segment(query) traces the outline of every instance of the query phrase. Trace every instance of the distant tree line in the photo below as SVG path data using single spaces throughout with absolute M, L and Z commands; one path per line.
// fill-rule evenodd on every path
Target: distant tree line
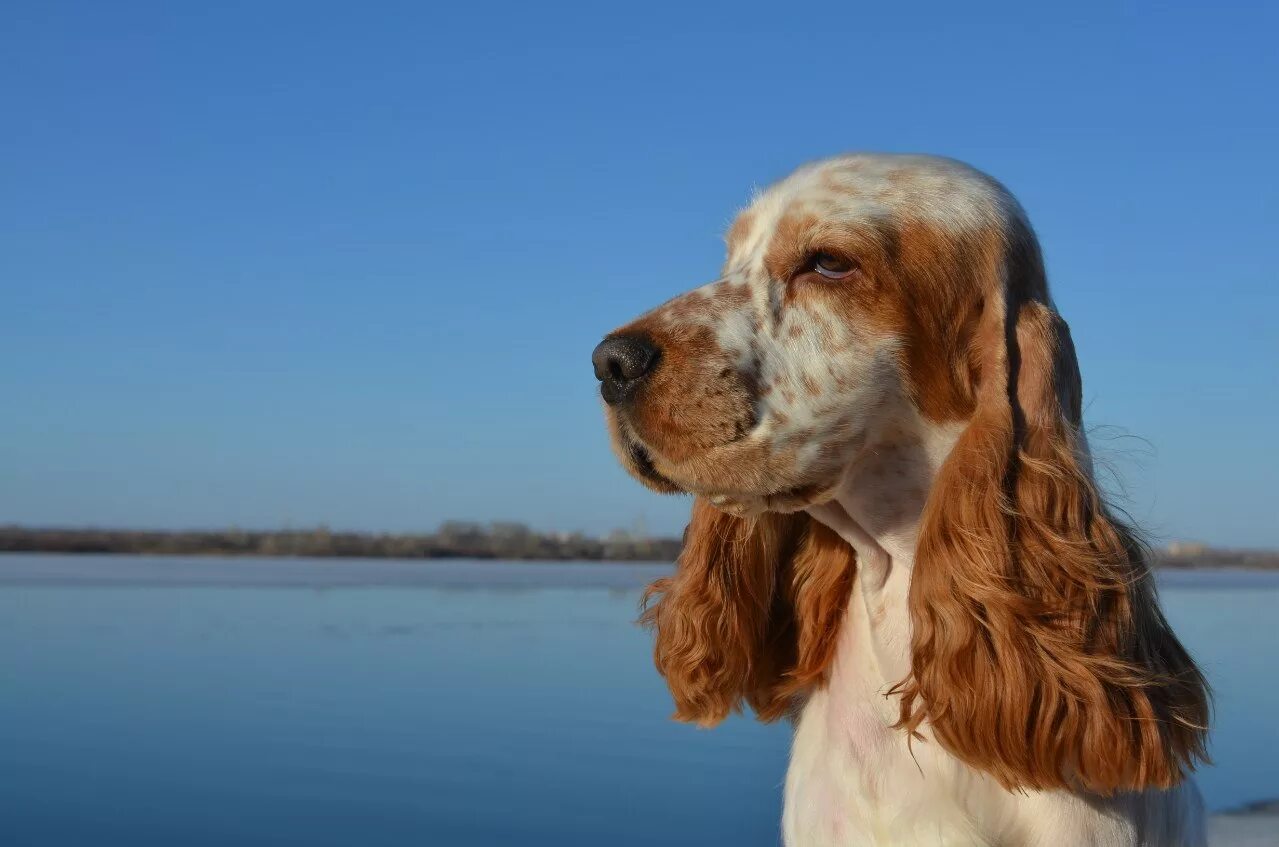
M 1223 568 L 1246 569 L 1279 569 L 1279 550 L 1216 548 L 1205 545 L 1180 542 L 1155 551 L 1154 558 L 1157 566 L 1169 568 L 1189 568 L 1208 569 Z
M 325 526 L 303 530 L 253 531 L 234 529 L 215 531 L 150 531 L 0 526 L 0 552 L 98 553 L 293 557 L 356 557 L 409 559 L 458 558 L 521 560 L 674 561 L 682 545 L 676 538 L 651 538 L 617 529 L 602 538 L 579 533 L 543 533 L 516 522 L 482 523 L 449 521 L 430 534 L 380 534 L 332 531 Z M 1213 548 L 1205 545 L 1181 542 L 1154 551 L 1156 565 L 1169 568 L 1224 568 L 1279 569 L 1279 551 Z
M 513 522 L 480 523 L 448 521 L 431 534 L 379 534 L 332 531 L 326 527 L 302 530 L 254 531 L 234 529 L 206 531 L 150 531 L 0 526 L 0 552 L 114 553 L 133 554 L 395 558 L 461 558 L 525 560 L 674 561 L 682 544 L 678 539 L 641 537 L 619 529 L 600 539 L 580 533 L 543 533 Z

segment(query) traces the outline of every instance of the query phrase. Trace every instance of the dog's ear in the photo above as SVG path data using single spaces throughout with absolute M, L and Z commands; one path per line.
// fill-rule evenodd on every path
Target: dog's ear
M 786 714 L 795 699 L 824 678 L 851 590 L 854 563 L 852 550 L 831 531 L 803 514 L 766 514 L 749 519 L 728 515 L 700 499 L 694 502 L 692 517 L 674 575 L 651 584 L 646 593 L 642 622 L 655 631 L 654 663 L 665 678 L 676 703 L 675 718 L 711 727 L 747 703 L 761 720 L 772 721 Z
M 1159 608 L 1147 552 L 1132 530 L 1113 515 L 1095 483 L 1080 418 L 1081 381 L 1068 328 L 1048 299 L 1038 246 L 1028 228 L 1013 234 L 1006 258 L 993 264 L 973 350 L 978 381 L 976 411 L 938 475 L 924 514 L 910 597 L 913 628 L 911 677 L 896 688 L 902 695 L 900 725 L 913 733 L 929 731 L 949 752 L 1010 788 L 1082 788 L 1097 792 L 1172 786 L 1204 756 L 1210 697 L 1202 675 L 1171 630 Z

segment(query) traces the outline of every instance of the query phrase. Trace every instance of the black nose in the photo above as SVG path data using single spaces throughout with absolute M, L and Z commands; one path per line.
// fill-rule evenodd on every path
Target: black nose
M 624 335 L 606 338 L 593 350 L 592 359 L 595 376 L 601 383 L 601 395 L 608 404 L 614 405 L 626 399 L 657 364 L 660 350 L 644 335 Z

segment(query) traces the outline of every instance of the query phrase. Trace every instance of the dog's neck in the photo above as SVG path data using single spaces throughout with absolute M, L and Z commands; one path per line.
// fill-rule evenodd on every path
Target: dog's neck
M 894 568 L 909 571 L 913 564 L 921 518 L 938 471 L 967 423 L 937 424 L 910 415 L 897 416 L 880 424 L 868 433 L 863 446 L 848 466 L 832 500 L 825 504 L 810 508 L 809 513 L 843 537 L 858 554 L 860 568 L 869 575 L 889 576 Z
M 937 425 L 913 417 L 886 422 L 870 433 L 863 448 L 850 465 L 832 501 L 809 509 L 810 515 L 837 532 L 857 553 L 856 590 L 850 604 L 850 617 L 864 613 L 880 673 L 885 683 L 892 684 L 905 678 L 909 670 L 910 629 L 907 602 L 923 512 L 936 475 L 962 431 L 964 425 Z

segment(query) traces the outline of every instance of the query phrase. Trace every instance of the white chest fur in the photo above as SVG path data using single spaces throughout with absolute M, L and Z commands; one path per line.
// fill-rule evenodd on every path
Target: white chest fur
M 869 646 L 872 633 L 865 607 L 857 604 L 860 586 L 856 586 L 849 616 L 841 633 L 839 649 L 828 687 L 813 693 L 798 718 L 786 783 L 782 833 L 787 847 L 861 847 L 865 845 L 1007 845 L 1124 847 L 1202 845 L 1202 803 L 1192 781 L 1168 792 L 1153 791 L 1104 799 L 1061 791 L 1013 793 L 956 760 L 930 738 L 908 745 L 904 733 L 891 727 L 896 718 L 896 698 L 885 695 L 892 683 L 879 675 L 880 660 Z
M 827 685 L 811 695 L 798 717 L 784 795 L 783 834 L 787 847 L 861 847 L 865 845 L 979 845 L 1065 847 L 1080 845 L 1115 847 L 1202 845 L 1202 803 L 1192 781 L 1170 791 L 1150 791 L 1104 798 L 1069 792 L 1008 792 L 992 779 L 958 761 L 927 735 L 909 744 L 905 733 L 893 727 L 898 715 L 898 698 L 887 692 L 909 673 L 910 624 L 907 601 L 920 511 L 933 474 L 953 442 L 954 432 L 910 437 L 899 431 L 851 469 L 847 484 L 833 503 L 809 511 L 852 545 L 858 554 L 858 570 Z M 873 490 L 873 501 L 858 493 Z

